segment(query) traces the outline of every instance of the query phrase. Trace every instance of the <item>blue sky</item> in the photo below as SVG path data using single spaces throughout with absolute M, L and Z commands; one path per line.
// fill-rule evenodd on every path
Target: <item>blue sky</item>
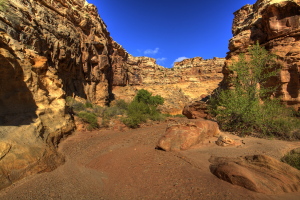
M 225 57 L 228 50 L 228 40 L 232 37 L 231 28 L 234 15 L 232 14 L 246 4 L 254 4 L 257 0 L 217 0 L 213 1 L 205 0 L 111 0 L 86 0 L 97 6 L 99 14 L 106 24 L 113 39 L 123 46 L 128 52 L 134 56 L 146 56 L 156 58 L 158 64 L 169 68 L 173 66 L 174 61 L 184 58 L 202 57 L 208 59 L 215 57 Z

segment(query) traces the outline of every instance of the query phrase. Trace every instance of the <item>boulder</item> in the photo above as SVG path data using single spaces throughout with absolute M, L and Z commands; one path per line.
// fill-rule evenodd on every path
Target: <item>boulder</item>
M 217 123 L 209 120 L 197 119 L 199 120 L 181 120 L 169 125 L 166 130 L 165 134 L 159 139 L 157 147 L 158 147 L 166 151 L 175 151 L 186 150 L 199 143 L 205 139 L 215 136 L 219 135 L 220 131 Z
M 232 184 L 237 185 L 256 192 L 268 194 L 277 194 L 291 192 L 295 192 L 300 191 L 300 171 L 292 167 L 285 163 L 279 161 L 271 157 L 263 155 L 255 155 L 251 156 L 246 156 L 235 158 L 213 157 L 210 158 L 211 165 L 210 166 L 210 170 L 213 174 L 219 178 Z
M 199 119 L 203 118 L 207 119 L 211 119 L 211 117 L 208 111 L 207 105 L 205 101 L 194 101 L 189 103 L 183 108 L 182 114 L 186 116 L 189 119 Z

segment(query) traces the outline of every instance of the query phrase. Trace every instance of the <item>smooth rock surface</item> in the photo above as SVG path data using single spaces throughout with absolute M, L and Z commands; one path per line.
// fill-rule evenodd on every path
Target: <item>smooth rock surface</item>
M 285 163 L 279 161 L 271 157 L 264 155 L 256 155 L 252 156 L 247 156 L 235 158 L 216 157 L 212 157 L 210 160 L 211 164 L 210 169 L 213 174 L 219 178 L 230 183 L 243 187 L 256 192 L 268 194 L 278 194 L 292 192 L 296 192 L 300 190 L 300 171 L 292 167 Z
M 199 120 L 179 120 L 169 124 L 168 128 L 166 130 L 165 134 L 159 139 L 157 147 L 158 147 L 166 151 L 175 151 L 186 150 L 206 139 L 212 137 L 219 135 L 220 131 L 217 123 L 209 120 L 197 119 Z

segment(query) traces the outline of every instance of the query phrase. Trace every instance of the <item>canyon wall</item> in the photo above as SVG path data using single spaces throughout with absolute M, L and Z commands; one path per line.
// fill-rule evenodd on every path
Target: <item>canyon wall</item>
M 187 102 L 209 95 L 218 85 L 223 78 L 222 69 L 224 65 L 225 59 L 223 58 L 204 59 L 199 57 L 188 59 L 175 63 L 173 68 L 165 68 L 156 64 L 156 59 L 144 57 L 135 57 L 129 56 L 125 65 L 126 67 L 115 69 L 113 73 L 114 75 L 113 92 L 115 99 L 123 99 L 127 101 L 132 100 L 138 89 L 145 89 L 149 91 L 154 95 L 161 95 L 165 100 L 165 104 L 159 107 L 163 113 L 176 114 L 181 114 L 183 109 Z
M 63 156 L 57 153 L 57 146 L 61 139 L 74 130 L 74 122 L 66 106 L 65 97 L 70 96 L 81 99 L 86 99 L 93 103 L 103 106 L 115 99 L 126 98 L 131 99 L 138 89 L 148 89 L 155 94 L 160 94 L 167 98 L 166 105 L 162 110 L 169 113 L 180 113 L 185 103 L 191 98 L 198 97 L 202 94 L 207 94 L 214 89 L 222 78 L 221 70 L 224 59 L 203 60 L 202 58 L 195 58 L 176 63 L 174 69 L 167 69 L 157 65 L 155 59 L 144 57 L 134 57 L 127 53 L 125 49 L 111 38 L 105 24 L 99 16 L 96 7 L 83 0 L 15 0 L 5 1 L 0 6 L 0 189 L 8 186 L 17 180 L 30 174 L 52 170 L 64 162 Z M 202 92 L 198 88 L 202 88 Z
M 278 79 L 273 79 L 273 84 L 280 85 L 279 89 L 274 96 L 278 97 L 286 104 L 293 107 L 298 111 L 300 107 L 300 98 L 299 94 L 300 86 L 299 82 L 300 64 L 300 0 L 259 0 L 253 5 L 246 5 L 234 13 L 235 16 L 232 27 L 233 37 L 230 41 L 229 46 L 230 51 L 227 56 L 226 66 L 223 68 L 224 78 L 222 82 L 222 86 L 228 86 L 230 79 L 230 72 L 228 68 L 233 59 L 237 60 L 239 53 L 246 53 L 249 46 L 255 44 L 257 41 L 269 51 L 277 55 L 278 57 L 278 61 L 282 67 Z
M 4 1 L 0 8 L 0 189 L 29 174 L 51 170 L 64 162 L 63 156 L 59 155 L 56 150 L 58 144 L 61 139 L 73 131 L 74 124 L 66 106 L 65 97 L 70 96 L 89 100 L 100 105 L 107 104 L 112 95 L 111 90 L 113 79 L 112 69 L 125 59 L 127 55 L 126 51 L 111 39 L 104 23 L 99 16 L 96 7 L 83 0 L 66 0 L 62 1 L 44 0 L 15 0 L 13 1 Z

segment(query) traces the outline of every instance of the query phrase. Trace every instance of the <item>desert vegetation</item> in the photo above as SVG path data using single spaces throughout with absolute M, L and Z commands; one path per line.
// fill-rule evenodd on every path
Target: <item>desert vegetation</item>
M 4 9 L 5 8 L 5 4 L 7 2 L 4 0 L 0 0 L 0 10 Z
M 80 102 L 71 97 L 67 97 L 66 100 L 68 106 L 75 115 L 83 122 L 88 124 L 87 129 L 91 130 L 103 127 L 108 127 L 111 120 L 114 119 L 118 119 L 124 123 L 127 126 L 131 128 L 137 128 L 140 124 L 149 121 L 147 120 L 158 121 L 165 119 L 165 115 L 161 114 L 157 108 L 158 106 L 164 104 L 164 99 L 158 95 L 154 96 L 146 90 L 143 89 L 138 91 L 133 101 L 128 103 L 123 100 L 118 100 L 114 101 L 111 105 L 107 107 L 103 107 L 93 104 L 90 101 Z M 99 124 L 100 120 L 102 122 Z M 101 120 L 97 119 L 101 118 Z
M 145 122 L 149 119 L 155 121 L 159 121 L 163 119 L 164 118 L 162 114 L 157 110 L 157 106 L 162 104 L 164 103 L 164 99 L 160 96 L 158 95 L 154 96 L 149 92 L 146 90 L 143 89 L 139 90 L 133 101 L 128 105 L 127 113 L 127 117 L 122 120 L 125 125 L 132 128 L 137 128 L 140 123 Z
M 296 149 L 295 149 L 285 155 L 281 160 L 282 161 L 298 169 L 299 171 L 300 169 L 300 148 Z
M 221 127 L 224 131 L 229 131 L 238 133 L 242 135 L 247 135 L 253 133 L 259 133 L 259 136 L 274 136 L 291 139 L 289 138 L 299 137 L 299 132 L 295 131 L 300 129 L 299 118 L 296 117 L 293 110 L 282 105 L 278 99 L 272 97 L 278 88 L 278 84 L 269 84 L 276 81 L 281 66 L 276 61 L 276 56 L 270 53 L 258 44 L 256 44 L 249 48 L 249 56 L 246 58 L 245 54 L 240 54 L 238 61 L 236 61 L 230 66 L 232 87 L 231 89 L 217 91 L 210 101 L 210 112 L 215 116 Z

